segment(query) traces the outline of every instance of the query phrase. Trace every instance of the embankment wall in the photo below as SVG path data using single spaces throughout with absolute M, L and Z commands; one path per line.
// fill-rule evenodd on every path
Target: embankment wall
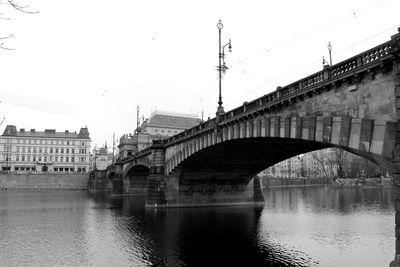
M 321 178 L 296 178 L 298 179 L 292 178 L 264 178 L 260 181 L 262 182 L 262 186 L 263 188 L 268 187 L 277 187 L 298 186 L 305 186 L 320 185 L 324 185 L 331 184 L 332 180 L 331 179 Z
M 41 190 L 45 189 L 62 190 L 84 190 L 88 188 L 89 174 L 0 174 L 0 189 L 10 189 L 33 190 Z

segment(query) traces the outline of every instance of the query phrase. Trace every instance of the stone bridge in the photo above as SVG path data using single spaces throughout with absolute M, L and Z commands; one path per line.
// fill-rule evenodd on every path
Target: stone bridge
M 395 188 L 400 188 L 400 127 L 399 123 L 400 111 L 400 32 L 387 42 L 332 66 L 326 66 L 323 70 L 283 87 L 278 87 L 275 91 L 240 106 L 217 117 L 165 140 L 154 141 L 153 146 L 119 162 L 110 168 L 108 175 L 113 182 L 113 191 L 121 193 L 147 194 L 146 207 L 168 207 L 186 205 L 201 205 L 239 203 L 262 199 L 259 189 L 259 181 L 255 178 L 253 194 L 249 194 L 248 182 L 259 172 L 281 161 L 299 154 L 330 147 L 338 147 L 372 161 L 393 173 Z M 396 236 L 400 237 L 400 216 L 396 216 Z M 396 197 L 396 212 L 400 212 L 400 197 Z M 396 241 L 396 251 L 400 251 L 400 240 Z
M 400 173 L 398 143 L 399 138 L 400 94 L 400 37 L 397 33 L 389 41 L 335 65 L 324 67 L 323 71 L 318 72 L 263 96 L 227 112 L 223 115 L 207 121 L 168 139 L 155 141 L 153 146 L 119 162 L 110 168 L 107 175 L 112 182 L 114 192 L 122 194 L 147 194 L 147 207 L 213 204 L 220 204 L 236 202 L 241 203 L 254 200 L 254 196 L 249 193 L 248 183 L 257 173 L 278 162 L 299 154 L 330 147 L 338 147 L 368 159 L 374 162 L 395 174 Z M 256 199 L 261 199 L 256 188 Z

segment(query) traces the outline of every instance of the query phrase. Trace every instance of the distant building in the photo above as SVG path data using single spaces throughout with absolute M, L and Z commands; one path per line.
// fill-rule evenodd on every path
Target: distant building
M 112 165 L 114 158 L 113 153 L 108 151 L 107 146 L 105 146 L 98 149 L 97 148 L 93 149 L 91 157 L 90 168 L 90 170 L 96 170 L 94 169 L 101 170 L 106 170 L 109 165 Z
M 91 139 L 87 128 L 81 128 L 79 133 L 67 131 L 57 132 L 53 129 L 47 129 L 43 131 L 36 131 L 34 128 L 27 131 L 22 127 L 18 132 L 16 126 L 11 125 L 7 125 L 3 133 L 0 138 L 0 167 L 2 171 L 31 172 L 89 172 Z
M 195 126 L 202 122 L 197 115 L 171 112 L 165 111 L 154 111 L 149 118 L 144 121 L 136 131 L 134 135 L 126 134 L 121 137 L 118 145 L 119 153 L 119 158 L 123 158 L 131 155 L 136 152 L 149 147 L 154 139 L 164 139 L 170 137 Z
M 314 151 L 296 156 L 280 162 L 268 168 L 259 174 L 263 177 L 286 178 L 296 178 L 303 177 L 322 178 L 320 177 L 331 178 L 337 176 L 337 169 L 338 167 L 336 155 L 337 148 L 330 148 L 326 149 Z

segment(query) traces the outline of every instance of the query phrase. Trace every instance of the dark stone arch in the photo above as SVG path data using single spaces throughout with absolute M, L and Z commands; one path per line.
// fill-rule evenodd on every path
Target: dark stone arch
M 242 138 L 220 142 L 197 152 L 182 160 L 179 166 L 179 172 L 174 171 L 174 169 L 169 170 L 168 179 L 177 183 L 176 187 L 179 192 L 174 193 L 179 197 L 179 203 L 215 203 L 230 202 L 233 198 L 235 202 L 242 202 L 251 201 L 247 197 L 247 187 L 250 180 L 263 170 L 279 162 L 297 155 L 317 150 L 333 147 L 337 147 L 370 160 L 390 171 L 390 160 L 381 155 L 334 144 L 301 139 L 274 137 L 253 137 L 251 138 Z
M 144 165 L 135 165 L 128 169 L 124 177 L 125 188 L 125 192 L 129 194 L 136 195 L 146 195 L 147 193 L 147 179 L 150 173 L 150 168 Z

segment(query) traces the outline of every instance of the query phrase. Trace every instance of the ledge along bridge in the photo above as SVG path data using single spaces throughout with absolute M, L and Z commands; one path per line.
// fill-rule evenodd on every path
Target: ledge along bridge
M 323 70 L 283 87 L 278 87 L 275 91 L 236 108 L 167 139 L 154 141 L 152 146 L 118 162 L 109 167 L 106 174 L 94 176 L 89 183 L 92 190 L 109 186 L 116 194 L 146 194 L 146 207 L 152 208 L 162 207 L 237 204 L 263 200 L 258 179 L 254 179 L 253 187 L 248 186 L 250 180 L 259 172 L 281 161 L 302 153 L 332 147 L 338 147 L 372 161 L 394 174 L 393 183 L 396 190 L 395 208 L 396 212 L 396 255 L 400 255 L 400 63 L 400 33 L 396 33 L 389 41 L 332 66 L 325 66 Z

